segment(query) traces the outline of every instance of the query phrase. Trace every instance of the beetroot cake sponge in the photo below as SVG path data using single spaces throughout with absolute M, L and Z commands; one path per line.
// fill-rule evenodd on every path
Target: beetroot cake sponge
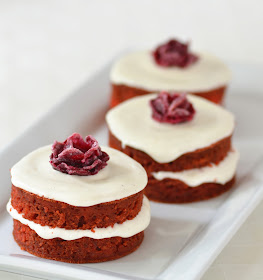
M 234 129 L 234 116 L 223 108 L 197 96 L 181 94 L 171 95 L 163 91 L 161 94 L 146 95 L 128 100 L 117 106 L 109 111 L 106 118 L 109 129 L 109 145 L 125 153 L 143 165 L 148 175 L 148 183 L 145 192 L 149 199 L 162 202 L 181 203 L 203 200 L 217 196 L 229 189 L 234 183 L 237 163 L 239 156 L 238 152 L 232 148 L 231 139 Z
M 120 258 L 136 250 L 143 240 L 144 230 L 148 225 L 150 220 L 150 211 L 148 199 L 142 194 L 147 182 L 147 174 L 140 164 L 119 151 L 106 147 L 100 148 L 97 142 L 93 137 L 89 136 L 84 141 L 79 134 L 74 134 L 63 143 L 55 142 L 53 146 L 45 146 L 34 151 L 23 158 L 11 169 L 12 185 L 11 198 L 7 206 L 8 211 L 14 220 L 14 227 L 13 234 L 15 240 L 20 247 L 32 254 L 43 258 L 72 263 L 101 262 Z
M 201 52 L 193 54 L 189 50 L 188 44 L 183 44 L 176 40 L 171 40 L 166 43 L 158 47 L 153 51 L 139 51 L 128 54 L 122 57 L 113 65 L 110 76 L 112 88 L 111 97 L 111 108 L 130 98 L 164 90 L 171 92 L 188 92 L 200 96 L 218 104 L 222 103 L 223 97 L 231 76 L 230 71 L 226 65 L 220 60 L 214 56 L 205 52 Z

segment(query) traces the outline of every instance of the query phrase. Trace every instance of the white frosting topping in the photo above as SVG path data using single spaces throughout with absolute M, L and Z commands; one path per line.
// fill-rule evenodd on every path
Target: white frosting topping
M 198 53 L 199 57 L 198 61 L 190 66 L 185 68 L 173 67 L 162 67 L 155 63 L 150 51 L 141 51 L 128 54 L 129 55 L 124 56 L 115 63 L 110 73 L 111 82 L 115 84 L 122 84 L 133 87 L 142 88 L 151 91 L 158 91 L 162 90 L 173 91 L 187 91 L 191 92 L 206 91 L 227 85 L 231 78 L 231 73 L 227 66 L 220 60 L 211 54 L 205 53 Z
M 152 118 L 152 110 L 149 104 L 150 100 L 155 98 L 157 94 L 150 94 L 130 99 L 113 108 L 107 113 L 106 118 L 109 128 L 113 135 L 121 141 L 124 147 L 126 145 L 144 152 L 150 156 L 156 161 L 160 163 L 165 163 L 173 161 L 185 153 L 192 152 L 198 149 L 210 146 L 220 140 L 231 135 L 234 129 L 234 115 L 221 107 L 210 102 L 202 98 L 196 96 L 188 95 L 188 99 L 193 105 L 196 111 L 194 119 L 188 122 L 177 124 L 160 123 Z
M 229 152 L 227 156 L 217 165 L 213 164 L 210 166 L 188 170 L 186 170 L 179 172 L 169 172 L 165 171 L 155 172 L 152 173 L 153 177 L 158 180 L 162 180 L 166 178 L 175 179 L 179 180 L 183 182 L 192 187 L 196 187 L 204 183 L 210 183 L 210 182 L 222 184 L 226 183 L 232 179 L 236 171 L 237 164 L 239 157 L 239 153 L 235 150 Z
M 110 226 L 106 228 L 94 228 L 94 232 L 90 230 L 83 230 L 79 229 L 71 230 L 55 227 L 57 228 L 51 228 L 48 226 L 42 226 L 38 224 L 23 218 L 23 215 L 18 213 L 12 206 L 10 199 L 7 205 L 7 211 L 9 212 L 13 219 L 20 221 L 22 224 L 27 225 L 38 234 L 41 238 L 48 239 L 57 238 L 61 238 L 65 240 L 73 240 L 78 239 L 84 237 L 88 237 L 96 239 L 100 239 L 113 237 L 118 236 L 125 238 L 130 237 L 146 229 L 150 222 L 150 204 L 147 198 L 144 196 L 141 210 L 135 218 L 131 220 L 127 220 L 121 224 L 116 224 L 112 227 Z
M 67 203 L 76 206 L 85 206 L 85 207 L 116 200 L 121 199 L 139 192 L 144 189 L 147 183 L 147 174 L 141 165 L 126 155 L 114 149 L 107 147 L 102 147 L 102 150 L 106 152 L 110 157 L 108 164 L 105 168 L 99 171 L 96 175 L 84 176 L 70 175 L 54 170 L 49 162 L 49 157 L 51 153 L 51 146 L 45 146 L 30 153 L 13 166 L 11 170 L 11 179 L 13 185 L 35 194 L 51 199 Z

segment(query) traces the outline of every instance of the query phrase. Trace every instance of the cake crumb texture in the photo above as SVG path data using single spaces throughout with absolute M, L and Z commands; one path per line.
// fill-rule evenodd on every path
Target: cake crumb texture
M 43 258 L 70 263 L 94 263 L 113 260 L 127 255 L 134 251 L 139 247 L 143 240 L 144 235 L 143 231 L 129 238 L 116 237 L 101 239 L 96 239 L 85 237 L 79 239 L 68 241 L 58 238 L 46 240 L 38 236 L 32 229 L 16 220 L 14 220 L 14 226 L 13 235 L 15 240 L 22 250 L 24 250 L 36 256 Z
M 88 207 L 76 207 L 65 203 L 39 196 L 12 185 L 11 196 L 11 205 L 20 213 L 22 213 L 24 218 L 44 226 L 57 227 L 68 229 L 92 229 L 96 227 L 101 228 L 105 228 L 109 226 L 112 226 L 116 223 L 122 223 L 128 220 L 130 220 L 137 216 L 141 209 L 143 198 L 143 191 L 122 199 L 99 204 Z

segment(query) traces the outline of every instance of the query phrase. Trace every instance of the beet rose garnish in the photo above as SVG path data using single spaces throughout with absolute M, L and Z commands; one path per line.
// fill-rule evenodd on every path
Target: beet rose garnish
M 180 93 L 171 94 L 163 91 L 154 99 L 149 101 L 152 108 L 152 116 L 156 121 L 169 123 L 174 124 L 185 122 L 192 120 L 195 114 L 195 110 L 192 105 L 187 99 L 185 93 Z
M 74 133 L 63 142 L 63 143 L 55 141 L 52 147 L 52 153 L 50 157 L 50 162 L 53 168 L 61 172 L 66 173 L 72 175 L 81 175 L 79 176 L 95 175 L 96 174 L 107 165 L 109 158 L 108 154 L 102 151 L 96 139 L 91 136 L 87 136 L 85 140 L 78 133 Z
M 153 54 L 155 61 L 158 65 L 166 67 L 176 66 L 179 67 L 184 68 L 194 63 L 198 60 L 198 56 L 195 55 L 189 52 L 189 45 L 187 44 L 182 43 L 176 40 L 173 39 L 157 47 Z

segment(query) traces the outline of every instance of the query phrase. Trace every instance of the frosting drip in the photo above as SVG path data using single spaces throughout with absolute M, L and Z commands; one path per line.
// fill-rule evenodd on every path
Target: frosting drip
M 106 228 L 95 228 L 94 231 L 90 230 L 71 230 L 60 228 L 51 228 L 47 226 L 42 226 L 33 222 L 23 218 L 23 215 L 18 213 L 12 206 L 10 200 L 7 205 L 7 210 L 14 220 L 15 219 L 28 226 L 33 230 L 42 238 L 47 239 L 60 238 L 66 240 L 73 240 L 78 239 L 84 237 L 88 237 L 96 239 L 100 239 L 113 237 L 118 236 L 125 238 L 130 237 L 144 230 L 149 225 L 150 221 L 150 204 L 147 198 L 144 197 L 142 206 L 141 210 L 135 218 L 131 220 L 128 220 L 121 224 L 116 224 L 112 227 L 110 226 Z
M 227 156 L 217 165 L 213 164 L 210 166 L 199 168 L 177 172 L 169 172 L 165 171 L 155 172 L 152 173 L 153 177 L 158 180 L 162 180 L 167 178 L 179 180 L 192 187 L 196 187 L 204 183 L 211 183 L 211 182 L 220 184 L 224 184 L 231 180 L 235 174 L 238 160 L 239 158 L 239 153 L 235 150 L 229 152 Z

